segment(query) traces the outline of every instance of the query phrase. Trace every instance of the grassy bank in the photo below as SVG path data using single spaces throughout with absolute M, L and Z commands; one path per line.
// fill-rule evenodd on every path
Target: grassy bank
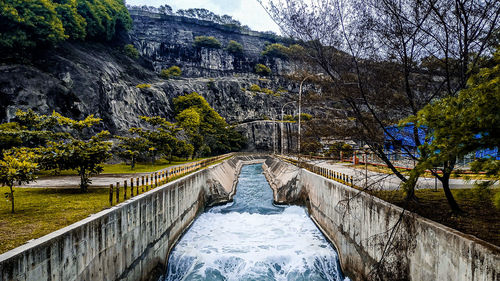
M 108 197 L 109 193 L 108 189 L 90 189 L 88 193 L 79 193 L 79 190 L 73 189 L 24 188 L 17 188 L 14 193 L 15 197 L 15 214 L 11 213 L 11 203 L 5 199 L 1 201 L 0 206 L 0 243 L 0 254 L 21 245 L 32 239 L 37 238 L 81 220 L 92 214 L 109 207 Z M 8 187 L 0 187 L 0 193 L 3 194 L 9 191 Z
M 422 216 L 465 233 L 473 235 L 483 240 L 491 243 L 500 246 L 500 211 L 493 206 L 492 199 L 494 195 L 500 191 L 500 189 L 491 189 L 489 193 L 485 194 L 479 194 L 473 189 L 469 189 L 451 190 L 464 213 L 463 215 L 452 215 L 443 191 L 441 189 L 437 191 L 429 189 L 416 190 L 417 202 L 412 201 L 408 203 L 407 208 L 411 211 L 417 213 Z M 403 192 L 399 191 L 371 191 L 372 194 L 384 200 L 392 203 L 401 207 L 405 207 L 406 203 Z

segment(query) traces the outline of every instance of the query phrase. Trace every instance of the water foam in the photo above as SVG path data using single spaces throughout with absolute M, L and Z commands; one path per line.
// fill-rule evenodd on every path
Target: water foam
M 339 281 L 343 278 L 338 266 L 338 258 L 334 249 L 317 228 L 301 206 L 277 207 L 272 205 L 268 196 L 253 198 L 238 197 L 238 194 L 269 195 L 267 182 L 259 173 L 259 166 L 252 165 L 243 167 L 234 203 L 214 208 L 198 217 L 191 227 L 182 237 L 171 253 L 165 281 L 182 280 L 332 280 Z M 251 200 L 258 206 L 245 207 Z

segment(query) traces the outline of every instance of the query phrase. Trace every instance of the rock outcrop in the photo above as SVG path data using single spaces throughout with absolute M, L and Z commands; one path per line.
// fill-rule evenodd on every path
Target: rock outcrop
M 296 99 L 297 85 L 291 83 L 278 74 L 264 79 L 252 73 L 256 63 L 265 63 L 272 67 L 274 73 L 284 73 L 286 63 L 278 59 L 264 58 L 260 53 L 266 42 L 272 42 L 272 36 L 254 32 L 232 30 L 228 27 L 208 22 L 175 16 L 137 15 L 132 13 L 134 27 L 129 34 L 107 44 L 84 42 L 64 43 L 56 48 L 38 52 L 29 63 L 5 64 L 0 65 L 0 123 L 12 120 L 17 109 L 26 110 L 30 108 L 45 114 L 56 111 L 66 116 L 79 119 L 91 114 L 103 119 L 102 127 L 116 134 L 124 133 L 132 126 L 143 126 L 138 116 L 161 116 L 174 121 L 172 98 L 195 91 L 204 96 L 212 107 L 231 124 L 242 124 L 258 120 L 279 118 L 278 113 L 284 103 Z M 222 49 L 194 48 L 193 41 L 196 35 L 211 35 L 217 37 L 224 45 L 230 40 L 236 40 L 245 47 L 244 55 L 235 56 Z M 272 143 L 265 143 L 272 134 L 269 126 L 261 126 L 257 131 L 255 125 L 239 125 L 244 132 L 245 128 L 254 130 L 243 134 L 252 137 L 251 149 L 271 149 Z M 159 76 L 159 70 L 174 64 L 181 66 L 184 74 L 178 79 L 165 79 Z M 127 43 L 132 43 L 140 50 L 141 58 L 134 60 L 124 55 L 123 46 Z M 253 83 L 276 92 L 268 93 L 248 90 Z M 149 84 L 144 88 L 137 88 L 138 84 Z M 293 146 L 290 138 L 287 148 Z

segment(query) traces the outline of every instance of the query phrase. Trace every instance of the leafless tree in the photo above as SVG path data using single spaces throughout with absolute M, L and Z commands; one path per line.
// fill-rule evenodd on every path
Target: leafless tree
M 490 39 L 499 26 L 500 2 L 492 0 L 473 1 L 461 0 L 321 0 L 300 1 L 291 0 L 271 0 L 267 2 L 261 2 L 285 34 L 301 41 L 305 49 L 302 53 L 303 61 L 321 69 L 328 76 L 322 82 L 324 98 L 343 103 L 346 109 L 338 117 L 348 118 L 356 126 L 334 131 L 349 133 L 352 137 L 369 145 L 371 149 L 393 172 L 402 182 L 409 199 L 414 199 L 415 181 L 411 182 L 397 169 L 384 149 L 384 143 L 387 139 L 396 141 L 399 133 L 388 130 L 388 126 L 396 124 L 405 117 L 416 114 L 423 107 L 435 99 L 456 94 L 460 90 L 466 87 L 466 82 L 481 61 L 481 57 L 491 52 Z M 432 173 L 441 181 L 451 208 L 456 212 L 460 210 L 450 191 L 449 178 L 456 162 L 450 161 Z M 403 144 L 400 149 L 415 161 L 427 157 L 414 152 L 424 141 L 417 127 L 413 127 L 411 135 L 412 144 Z

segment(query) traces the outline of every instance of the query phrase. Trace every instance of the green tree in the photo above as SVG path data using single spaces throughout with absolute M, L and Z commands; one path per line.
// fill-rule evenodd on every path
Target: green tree
M 150 147 L 148 148 L 151 154 L 152 162 L 158 155 L 164 156 L 170 161 L 172 161 L 173 156 L 186 157 L 191 156 L 185 154 L 189 151 L 186 148 L 186 142 L 177 138 L 177 134 L 182 130 L 175 125 L 169 122 L 164 118 L 156 116 L 152 117 L 141 116 L 141 119 L 150 125 L 152 129 L 136 128 L 132 128 L 130 131 L 149 141 Z
M 65 141 L 55 142 L 50 141 L 46 146 L 35 149 L 39 155 L 39 161 L 41 166 L 45 169 L 68 170 L 76 170 L 80 178 L 80 186 L 81 192 L 87 192 L 89 184 L 91 183 L 91 177 L 97 175 L 103 171 L 102 164 L 111 157 L 110 151 L 112 143 L 104 140 L 110 136 L 109 131 L 103 131 L 87 140 L 82 140 L 74 138 Z
M 476 74 L 471 76 L 465 89 L 461 90 L 458 95 L 445 98 L 428 105 L 419 111 L 417 115 L 406 120 L 406 122 L 413 122 L 419 127 L 427 130 L 426 142 L 419 147 L 422 156 L 416 168 L 411 174 L 410 180 L 415 181 L 427 169 L 431 170 L 439 165 L 444 167 L 442 174 L 433 173 L 443 184 L 443 189 L 452 210 L 456 212 L 461 211 L 449 187 L 449 178 L 453 170 L 456 159 L 478 149 L 500 147 L 500 114 L 500 63 L 500 48 L 494 55 L 495 66 L 488 68 L 483 68 Z M 498 174 L 498 166 L 495 159 L 485 159 L 474 164 L 472 168 L 489 170 L 492 175 Z
M 278 43 L 274 43 L 266 46 L 262 52 L 262 55 L 265 56 L 271 57 L 275 57 L 283 59 L 287 58 L 289 52 L 289 48 Z
M 87 25 L 87 37 L 92 39 L 103 40 L 111 40 L 114 36 L 117 30 L 129 30 L 133 24 L 127 9 L 124 4 L 123 0 L 78 0 L 78 13 L 86 19 Z
M 81 187 L 82 191 L 86 191 L 89 182 L 89 178 L 99 172 L 101 168 L 99 164 L 106 160 L 110 156 L 109 152 L 110 144 L 106 142 L 99 142 L 100 139 L 108 135 L 107 130 L 101 133 L 87 141 L 82 140 L 83 130 L 89 128 L 99 123 L 102 120 L 91 115 L 82 120 L 74 120 L 55 112 L 50 115 L 37 114 L 32 110 L 24 111 L 18 110 L 16 113 L 16 122 L 2 125 L 5 130 L 0 130 L 0 138 L 7 138 L 10 142 L 11 147 L 6 146 L 2 149 L 6 149 L 18 146 L 33 148 L 36 154 L 41 156 L 38 160 L 41 169 L 55 169 L 59 170 L 76 169 L 81 177 Z
M 135 46 L 131 44 L 128 44 L 124 45 L 124 51 L 127 56 L 133 59 L 138 59 L 140 54 L 139 54 L 138 50 L 134 47 Z
M 0 47 L 4 49 L 8 49 L 17 51 L 29 48 L 33 48 L 42 45 L 53 45 L 64 40 L 69 37 L 64 32 L 63 24 L 56 11 L 56 6 L 52 1 L 46 0 L 27 0 L 23 1 L 13 0 L 0 1 Z
M 3 153 L 3 158 L 0 162 L 0 184 L 10 187 L 10 194 L 7 194 L 7 198 L 11 201 L 11 212 L 14 213 L 14 191 L 13 187 L 15 183 L 21 184 L 28 183 L 36 178 L 36 172 L 39 166 L 35 162 L 36 155 L 32 152 L 25 148 Z
M 118 145 L 121 150 L 119 154 L 126 159 L 130 159 L 131 163 L 131 169 L 134 169 L 138 157 L 142 154 L 146 153 L 149 147 L 152 147 L 149 141 L 142 137 L 138 136 L 126 137 L 118 136 L 118 139 L 121 140 L 120 144 Z
M 76 0 L 54 0 L 55 5 L 55 9 L 57 13 L 59 18 L 63 24 L 64 32 L 70 39 L 79 40 L 84 40 L 86 36 L 86 20 L 78 13 L 77 8 L 78 5 Z
M 168 79 L 174 77 L 179 77 L 182 75 L 182 71 L 180 67 L 178 66 L 172 66 L 167 69 L 163 69 L 160 74 L 162 77 Z
M 221 44 L 219 40 L 212 36 L 196 36 L 194 41 L 194 45 L 197 47 L 202 47 L 209 48 L 220 49 L 222 45 Z
M 260 75 L 267 76 L 271 74 L 272 73 L 270 68 L 267 66 L 263 64 L 257 64 L 255 67 L 255 72 Z
M 49 140 L 56 141 L 66 139 L 72 136 L 70 132 L 79 133 L 84 129 L 99 123 L 100 119 L 91 115 L 82 120 L 77 121 L 63 116 L 56 112 L 49 115 L 36 114 L 32 109 L 26 111 L 18 110 L 16 113 L 15 122 L 0 124 L 0 150 L 6 150 L 15 147 L 30 147 L 32 148 L 45 145 Z
M 230 126 L 226 122 L 208 103 L 204 98 L 197 93 L 193 93 L 175 98 L 173 100 L 176 116 L 179 126 L 181 126 L 187 134 L 190 142 L 193 146 L 195 155 L 201 155 L 220 154 L 234 150 L 239 150 L 244 144 L 243 137 Z
M 243 46 L 239 43 L 233 40 L 230 40 L 226 48 L 227 51 L 232 54 L 237 55 L 242 54 L 243 52 Z

